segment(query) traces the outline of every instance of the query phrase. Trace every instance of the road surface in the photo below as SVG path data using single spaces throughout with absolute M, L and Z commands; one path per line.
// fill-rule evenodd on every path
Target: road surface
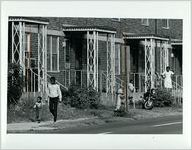
M 64 129 L 60 129 L 45 131 L 34 131 L 31 133 L 44 133 L 63 134 L 182 134 L 182 117 L 181 115 L 179 116 L 170 116 L 158 118 L 151 119 L 133 120 L 125 120 L 127 121 L 108 123 L 103 125 L 95 126 L 84 127 L 74 128 Z

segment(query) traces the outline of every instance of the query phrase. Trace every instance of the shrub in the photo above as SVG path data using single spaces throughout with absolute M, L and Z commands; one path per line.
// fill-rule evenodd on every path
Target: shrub
M 82 88 L 73 85 L 69 87 L 68 91 L 62 90 L 63 100 L 64 104 L 68 105 L 72 105 L 70 106 L 75 107 L 81 109 L 89 108 L 93 108 L 97 109 L 99 107 L 100 101 L 100 94 L 95 90 L 91 88 Z
M 8 106 L 9 108 L 11 104 L 16 105 L 22 94 L 23 85 L 23 81 L 22 70 L 20 66 L 21 65 L 15 64 L 9 64 L 8 67 Z
M 174 98 L 171 94 L 170 92 L 169 92 L 165 89 L 157 89 L 156 92 L 156 99 L 154 103 L 154 106 L 158 107 L 171 106 L 172 106 L 172 105 Z

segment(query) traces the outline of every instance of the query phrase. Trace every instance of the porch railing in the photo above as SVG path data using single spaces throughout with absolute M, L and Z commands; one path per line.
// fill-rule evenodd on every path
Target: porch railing
M 24 92 L 31 92 L 35 93 L 36 92 L 41 92 L 37 90 L 39 89 L 39 85 L 42 86 L 42 84 L 44 81 L 46 85 L 47 83 L 49 82 L 44 80 L 46 79 L 44 79 L 37 74 L 34 69 L 30 68 L 31 69 L 27 69 L 27 71 L 25 79 L 25 85 Z M 67 90 L 68 88 L 59 82 L 57 81 L 55 82 L 58 84 L 63 88 Z M 42 83 L 38 84 L 38 78 L 40 78 L 40 82 Z M 52 77 L 48 74 L 46 74 L 48 78 Z
M 133 84 L 135 88 L 135 92 L 144 92 L 145 90 L 145 74 L 143 73 L 130 73 L 129 76 L 129 80 L 133 80 Z

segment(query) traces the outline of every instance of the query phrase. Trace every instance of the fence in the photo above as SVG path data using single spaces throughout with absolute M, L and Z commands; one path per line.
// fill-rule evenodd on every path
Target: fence
M 59 85 L 66 89 L 72 84 L 78 85 L 78 86 L 82 87 L 86 87 L 87 85 L 87 71 L 85 70 L 75 70 L 70 69 L 72 70 L 64 70 L 64 85 L 60 84 L 60 82 L 57 82 Z M 43 85 L 42 84 L 38 84 L 38 76 L 37 72 L 39 72 L 35 69 L 27 69 L 26 71 L 25 84 L 25 91 L 28 92 L 34 92 L 32 93 L 38 92 L 39 85 Z M 182 75 L 174 75 L 172 79 L 173 86 L 172 91 L 172 95 L 173 95 L 175 99 L 175 103 L 180 105 L 182 104 L 183 88 L 182 89 L 183 84 L 183 80 Z M 140 93 L 145 92 L 144 86 L 145 88 L 145 77 L 144 73 L 130 73 L 129 78 L 131 80 L 133 80 L 134 88 L 135 86 L 135 91 L 136 93 Z M 99 74 L 99 81 L 98 85 L 100 93 L 101 92 L 106 93 L 107 85 L 107 80 L 106 72 L 104 71 L 100 71 Z M 122 88 L 124 80 L 121 80 L 120 76 L 116 76 L 115 79 L 115 89 L 114 89 L 116 92 L 121 85 Z M 163 82 L 162 78 L 158 77 L 157 77 L 155 81 L 156 88 L 158 86 L 161 88 L 163 88 Z M 40 78 L 40 82 L 44 82 L 42 78 Z M 51 76 L 47 74 L 48 79 Z

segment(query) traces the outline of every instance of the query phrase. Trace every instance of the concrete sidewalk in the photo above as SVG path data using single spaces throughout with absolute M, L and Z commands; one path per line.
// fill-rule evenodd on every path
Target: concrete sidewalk
M 55 123 L 52 122 L 54 121 L 44 121 L 39 123 L 35 122 L 27 122 L 17 123 L 13 123 L 7 124 L 7 131 L 21 131 L 38 130 L 53 130 L 58 128 L 60 124 L 67 123 L 65 124 L 69 124 L 71 123 L 83 121 L 91 119 L 94 119 L 95 117 L 93 118 L 82 118 L 74 119 L 68 120 L 70 119 L 64 120 L 59 120 Z

